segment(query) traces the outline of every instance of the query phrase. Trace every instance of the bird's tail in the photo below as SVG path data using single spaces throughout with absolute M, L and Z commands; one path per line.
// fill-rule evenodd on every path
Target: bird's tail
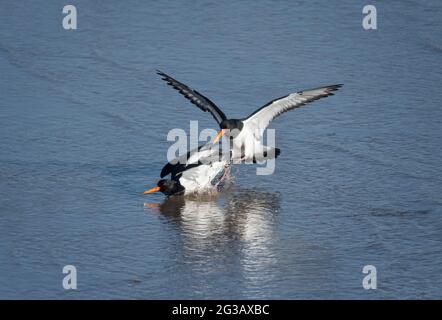
M 256 163 L 265 161 L 271 159 L 275 159 L 279 156 L 281 152 L 279 148 L 275 148 L 271 147 L 263 146 L 263 150 L 260 152 L 255 153 L 255 154 L 253 157 L 253 163 Z

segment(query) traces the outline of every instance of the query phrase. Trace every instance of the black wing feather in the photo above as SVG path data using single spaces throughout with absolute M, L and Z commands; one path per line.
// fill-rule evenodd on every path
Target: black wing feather
M 180 93 L 192 103 L 205 112 L 210 112 L 217 122 L 219 124 L 226 119 L 225 115 L 213 102 L 203 95 L 197 91 L 178 81 L 169 76 L 161 71 L 157 70 L 157 74 L 161 76 L 162 80 L 166 81 L 168 85 L 172 86 L 175 89 Z

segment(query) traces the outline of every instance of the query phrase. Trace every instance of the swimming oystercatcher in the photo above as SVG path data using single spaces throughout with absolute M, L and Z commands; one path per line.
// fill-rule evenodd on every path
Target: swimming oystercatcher
M 224 183 L 230 172 L 230 159 L 228 159 L 220 153 L 219 149 L 211 148 L 211 144 L 207 144 L 200 147 L 196 150 L 191 151 L 184 155 L 167 163 L 162 170 L 160 176 L 162 178 L 170 174 L 171 178 L 168 180 L 162 179 L 158 182 L 156 186 L 143 192 L 143 196 L 155 192 L 161 192 L 168 196 L 175 195 L 185 195 L 193 193 L 217 191 L 223 187 Z

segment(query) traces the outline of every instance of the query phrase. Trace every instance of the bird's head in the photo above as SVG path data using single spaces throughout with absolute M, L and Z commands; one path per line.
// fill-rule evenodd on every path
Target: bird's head
M 170 195 L 179 193 L 183 191 L 184 191 L 184 187 L 177 181 L 173 180 L 169 180 L 161 179 L 163 180 L 159 180 L 156 186 L 143 192 L 143 196 L 152 193 L 158 192 L 158 191 L 163 193 L 164 194 L 169 196 Z
M 226 119 L 221 122 L 220 125 L 221 130 L 220 130 L 213 143 L 214 144 L 224 135 L 232 139 L 236 137 L 241 131 L 243 128 L 244 124 L 241 120 L 237 119 Z

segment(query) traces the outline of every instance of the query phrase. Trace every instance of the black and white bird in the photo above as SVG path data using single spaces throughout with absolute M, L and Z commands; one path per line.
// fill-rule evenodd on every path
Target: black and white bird
M 240 119 L 228 119 L 218 106 L 202 94 L 186 85 L 174 79 L 161 71 L 157 70 L 157 74 L 192 103 L 202 110 L 211 113 L 221 129 L 212 143 L 215 143 L 224 135 L 230 138 L 232 145 L 232 160 L 237 161 L 239 160 L 248 162 L 253 160 L 253 162 L 278 156 L 281 151 L 277 148 L 272 148 L 262 144 L 263 133 L 273 119 L 283 113 L 293 109 L 298 108 L 321 98 L 333 95 L 333 91 L 338 90 L 343 84 L 330 85 L 297 92 L 285 96 L 271 101 L 260 108 L 247 117 Z
M 161 192 L 168 196 L 175 195 L 186 195 L 194 193 L 209 193 L 213 191 L 217 191 L 224 187 L 225 182 L 229 175 L 230 171 L 230 159 L 221 154 L 218 148 L 213 148 L 209 143 L 200 147 L 196 150 L 191 151 L 167 163 L 163 168 L 159 177 L 163 178 L 170 174 L 171 176 L 169 180 L 163 179 L 159 180 L 156 186 L 143 192 L 144 195 L 156 192 Z

